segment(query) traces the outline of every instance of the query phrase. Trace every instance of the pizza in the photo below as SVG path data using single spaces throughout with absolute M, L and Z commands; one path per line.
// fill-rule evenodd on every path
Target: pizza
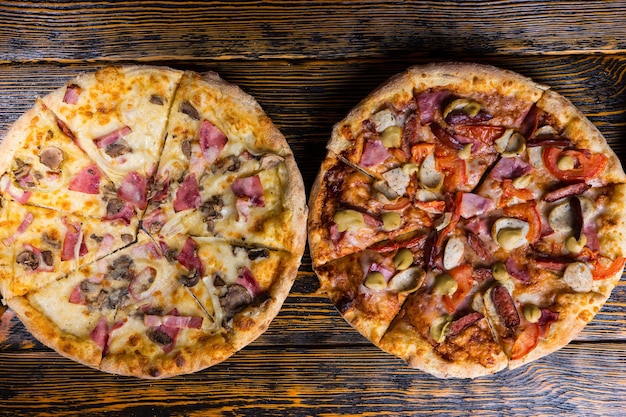
M 259 337 L 279 311 L 295 279 L 305 247 L 307 209 L 302 179 L 287 141 L 253 98 L 214 73 L 201 74 L 162 67 L 130 66 L 105 68 L 79 76 L 40 99 L 11 126 L 0 144 L 0 289 L 3 299 L 35 337 L 64 356 L 101 371 L 143 378 L 161 378 L 194 372 L 221 362 Z
M 596 127 L 565 98 L 553 90 L 519 74 L 491 66 L 466 63 L 439 63 L 411 67 L 374 90 L 334 126 L 325 158 L 311 192 L 309 203 L 308 239 L 314 270 L 324 291 L 348 323 L 378 347 L 406 361 L 408 365 L 442 378 L 471 378 L 515 368 L 553 352 L 570 342 L 602 307 L 622 275 L 626 242 L 626 177 L 619 160 Z

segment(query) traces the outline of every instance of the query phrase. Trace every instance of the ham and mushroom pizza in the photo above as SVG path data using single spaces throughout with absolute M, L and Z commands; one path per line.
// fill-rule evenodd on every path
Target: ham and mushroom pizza
M 625 261 L 626 177 L 619 161 L 598 130 L 569 101 L 549 88 L 513 72 L 489 66 L 460 63 L 443 63 L 411 67 L 372 92 L 334 127 L 328 151 L 310 195 L 309 238 L 313 267 L 324 290 L 346 320 L 357 330 L 382 349 L 403 359 L 411 366 L 441 377 L 471 378 L 519 366 L 553 352 L 571 341 L 600 309 L 621 277 Z
M 286 140 L 252 97 L 213 73 L 199 74 L 158 67 L 109 67 L 79 76 L 41 99 L 14 123 L 0 144 L 0 287 L 4 303 L 13 309 L 31 333 L 64 356 L 103 371 L 146 378 L 160 378 L 193 372 L 223 361 L 261 335 L 279 311 L 295 279 L 305 245 L 307 209 L 302 178 Z

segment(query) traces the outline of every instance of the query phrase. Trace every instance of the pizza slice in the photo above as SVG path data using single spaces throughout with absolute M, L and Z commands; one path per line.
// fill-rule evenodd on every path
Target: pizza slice
M 64 213 L 79 213 L 84 216 L 114 221 L 119 218 L 129 223 L 135 215 L 134 208 L 118 197 L 118 189 L 98 167 L 58 125 L 56 116 L 45 106 L 41 100 L 37 100 L 34 107 L 22 116 L 12 127 L 2 143 L 0 166 L 6 169 L 0 178 L 0 188 L 7 196 L 22 204 L 34 205 L 49 208 Z
M 304 246 L 303 237 L 283 232 L 304 221 L 306 213 L 294 204 L 295 198 L 304 194 L 304 188 L 296 169 L 295 161 L 284 139 L 255 101 L 237 87 L 222 80 L 212 72 L 203 77 L 190 73 L 185 75 L 177 92 L 169 119 L 167 138 L 151 194 L 150 204 L 144 219 L 144 226 L 150 233 L 168 238 L 176 234 L 200 236 L 213 236 L 236 240 L 246 240 L 252 243 L 297 252 Z
M 249 246 L 214 238 L 189 237 L 185 240 L 160 241 L 160 245 L 169 259 L 176 259 L 183 269 L 183 273 L 178 276 L 178 281 L 192 292 L 210 317 L 215 328 L 238 350 L 247 345 L 265 331 L 278 312 L 289 292 L 298 268 L 297 257 L 285 251 L 256 246 Z
M 378 344 L 382 349 L 405 360 L 411 367 L 417 368 L 441 378 L 471 378 L 494 373 L 505 368 L 508 360 L 492 332 L 480 294 L 480 290 L 484 284 L 485 276 L 482 270 L 466 262 L 446 272 L 428 271 L 421 287 L 407 298 L 400 312 Z
M 95 72 L 78 76 L 65 86 L 43 97 L 44 104 L 58 117 L 59 127 L 85 151 L 103 173 L 121 188 L 121 193 L 141 210 L 145 209 L 147 198 L 146 193 L 148 181 L 155 172 L 164 141 L 167 118 L 176 88 L 183 72 L 166 68 L 129 66 L 125 67 L 107 67 Z
M 128 226 L 125 222 L 101 222 L 97 219 L 68 214 L 59 216 L 59 212 L 35 206 L 26 206 L 11 200 L 3 200 L 0 212 L 0 244 L 3 249 L 0 254 L 3 264 L 10 265 L 13 272 L 13 278 L 1 281 L 2 285 L 1 291 L 5 300 L 17 295 L 23 295 L 61 277 L 70 272 L 92 262 L 133 242 L 138 225 L 136 220 Z
M 398 313 L 407 296 L 421 286 L 425 276 L 423 265 L 423 247 L 425 235 L 416 234 L 413 238 L 400 243 L 394 242 L 385 242 L 385 246 L 381 245 L 337 259 L 315 268 L 320 281 L 320 291 L 324 291 L 345 319 L 349 323 L 369 340 L 378 343 L 392 321 Z

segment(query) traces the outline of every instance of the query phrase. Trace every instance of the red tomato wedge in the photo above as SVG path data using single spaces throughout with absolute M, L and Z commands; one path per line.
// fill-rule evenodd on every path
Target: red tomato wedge
M 564 150 L 554 147 L 547 147 L 543 150 L 542 159 L 547 169 L 553 176 L 562 181 L 586 181 L 597 177 L 604 171 L 608 163 L 608 159 L 605 155 L 592 153 L 585 151 L 569 150 Z M 575 160 L 574 168 L 567 170 L 562 170 L 557 166 L 559 159 L 564 156 L 569 156 Z
M 486 144 L 493 144 L 494 141 L 503 135 L 505 128 L 497 126 L 479 125 L 458 125 L 454 127 L 454 128 L 457 133 L 467 138 L 471 139 L 478 140 Z
M 593 270 L 593 280 L 599 280 L 606 279 L 613 276 L 622 271 L 626 262 L 626 257 L 619 257 L 614 260 L 611 264 L 605 267 L 596 259 L 593 262 L 594 269 Z
M 523 329 L 516 339 L 512 347 L 511 355 L 511 359 L 515 360 L 523 357 L 536 347 L 538 340 L 540 331 L 538 323 L 531 323 Z
M 454 313 L 458 307 L 469 293 L 470 292 L 474 281 L 472 276 L 473 270 L 472 266 L 469 264 L 464 264 L 454 268 L 448 272 L 457 282 L 458 286 L 457 291 L 451 296 L 443 296 L 442 301 L 443 299 L 444 306 L 449 313 Z
M 531 201 L 529 202 L 523 203 L 503 208 L 503 215 L 507 217 L 513 217 L 528 222 L 529 226 L 529 230 L 527 236 L 527 240 L 531 243 L 538 241 L 541 236 L 541 219 L 536 207 L 536 201 Z

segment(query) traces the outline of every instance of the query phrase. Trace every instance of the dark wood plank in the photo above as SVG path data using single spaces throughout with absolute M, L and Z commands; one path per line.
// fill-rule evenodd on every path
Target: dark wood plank
M 165 0 L 152 2 L 120 1 L 113 2 L 95 1 L 3 2 L 0 8 L 0 62 L 56 61 L 61 62 L 128 60 L 169 60 L 192 59 L 198 61 L 236 59 L 381 57 L 415 55 L 438 55 L 443 51 L 481 56 L 492 55 L 564 54 L 587 52 L 613 53 L 626 51 L 626 6 L 623 2 L 511 1 L 432 1 L 418 2 L 374 1 L 334 2 L 253 1 L 241 2 L 178 2 Z
M 331 349 L 288 349 L 250 346 L 220 365 L 195 374 L 162 381 L 145 381 L 103 374 L 50 353 L 0 353 L 0 402 L 5 415 L 19 416 L 39 413 L 49 415 L 94 415 L 108 411 L 108 415 L 244 415 L 451 415 L 468 414 L 486 416 L 513 415 L 519 416 L 560 415 L 611 416 L 621 415 L 626 405 L 626 380 L 622 377 L 626 371 L 626 355 L 620 345 L 578 343 L 520 369 L 473 380 L 438 380 L 422 372 L 406 368 L 401 361 L 371 347 L 348 347 Z

